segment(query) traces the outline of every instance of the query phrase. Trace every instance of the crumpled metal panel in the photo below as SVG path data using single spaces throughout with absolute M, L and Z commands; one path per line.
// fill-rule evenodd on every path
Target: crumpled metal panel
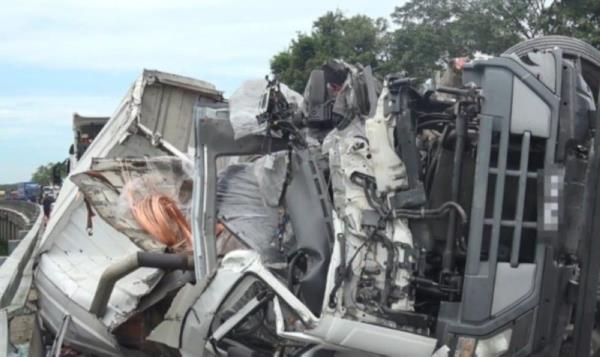
M 151 133 L 154 143 L 167 143 L 169 147 L 173 148 L 183 153 L 187 152 L 189 147 L 194 147 L 193 123 L 194 107 L 200 104 L 207 105 L 216 101 L 221 101 L 222 93 L 216 90 L 214 86 L 206 82 L 156 71 L 145 71 L 144 75 L 148 78 L 148 84 L 144 90 L 141 107 L 141 115 L 139 119 L 139 124 L 147 133 Z
M 93 217 L 93 234 L 89 237 L 86 229 L 88 214 L 81 193 L 73 182 L 67 178 L 63 185 L 50 220 L 41 242 L 35 278 L 40 294 L 41 314 L 47 325 L 56 331 L 65 313 L 72 315 L 73 319 L 66 336 L 66 342 L 100 355 L 120 355 L 118 348 L 109 332 L 133 314 L 141 297 L 148 293 L 162 275 L 155 269 L 139 269 L 118 282 L 111 296 L 106 314 L 99 319 L 88 311 L 101 274 L 109 265 L 125 256 L 140 250 L 136 245 L 98 216 Z M 165 86 L 167 91 L 185 89 L 187 99 L 195 96 L 194 101 L 217 101 L 221 94 L 214 87 L 203 82 L 153 71 L 145 71 L 132 86 L 111 118 L 72 170 L 71 175 L 89 170 L 94 158 L 103 158 L 133 156 L 153 156 L 170 154 L 189 161 L 182 147 L 159 138 L 143 129 L 140 124 L 144 120 L 142 110 L 145 101 L 152 100 L 151 96 L 145 97 L 144 93 L 148 86 L 158 87 Z M 185 122 L 192 121 L 193 109 L 162 123 L 160 127 L 161 132 L 186 131 Z M 162 104 L 168 106 L 173 102 L 165 98 Z
M 71 315 L 72 319 L 76 328 L 68 329 L 65 336 L 67 341 L 74 347 L 82 351 L 104 356 L 121 356 L 115 339 L 102 324 L 102 323 L 81 306 L 72 303 L 72 300 L 61 291 L 46 274 L 46 269 L 42 270 L 38 269 L 36 272 L 36 288 L 40 297 L 38 301 L 38 311 L 43 320 L 46 327 L 53 331 L 58 331 L 65 315 Z M 54 279 L 55 275 L 51 269 L 47 273 Z
M 38 269 L 44 272 L 64 295 L 84 308 L 89 309 L 100 277 L 104 270 L 113 263 L 139 250 L 128 238 L 99 218 L 94 219 L 93 235 L 88 236 L 85 225 L 87 218 L 87 212 L 83 200 L 79 199 L 79 206 L 71 216 L 69 223 L 62 232 L 61 239 L 56 242 L 53 248 L 41 256 Z M 134 310 L 140 297 L 146 294 L 154 285 L 163 274 L 155 269 L 141 268 L 121 279 L 116 285 L 111 297 L 107 311 L 102 320 L 111 330 L 129 317 Z

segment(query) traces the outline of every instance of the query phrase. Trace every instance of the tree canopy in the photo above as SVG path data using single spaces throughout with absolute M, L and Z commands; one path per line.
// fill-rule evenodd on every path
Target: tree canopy
M 309 34 L 298 34 L 287 49 L 275 55 L 271 62 L 271 70 L 280 80 L 298 91 L 302 90 L 311 70 L 329 59 L 340 58 L 352 63 L 359 63 L 372 66 L 376 72 L 383 73 L 403 70 L 418 78 L 428 78 L 433 70 L 441 68 L 450 58 L 471 55 L 478 51 L 496 56 L 519 41 L 545 35 L 559 34 L 576 37 L 586 41 L 600 49 L 600 1 L 595 0 L 410 0 L 390 13 L 394 25 L 391 31 L 385 19 L 374 19 L 360 15 L 346 18 L 340 11 L 326 13 L 315 21 Z
M 54 180 L 53 171 L 56 166 L 57 173 L 62 180 L 67 174 L 66 165 L 61 162 L 51 162 L 45 165 L 40 165 L 32 175 L 31 181 L 35 182 L 43 186 L 46 186 L 55 184 Z
M 359 15 L 351 17 L 345 17 L 340 11 L 328 12 L 314 22 L 312 32 L 308 34 L 299 34 L 297 38 L 293 39 L 289 49 L 276 54 L 271 61 L 272 72 L 283 82 L 295 90 L 301 92 L 309 75 L 311 70 L 319 66 L 329 59 L 340 58 L 353 63 L 360 63 L 378 68 L 380 64 L 386 61 L 384 48 L 386 44 L 387 29 L 388 23 L 382 19 L 373 19 L 363 15 Z

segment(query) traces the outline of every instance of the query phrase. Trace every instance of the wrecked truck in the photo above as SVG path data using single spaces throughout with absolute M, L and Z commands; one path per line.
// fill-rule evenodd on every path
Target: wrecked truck
M 392 73 L 379 80 L 368 67 L 333 60 L 312 71 L 302 96 L 275 80 L 249 81 L 227 100 L 209 83 L 155 71 L 144 71 L 64 183 L 39 251 L 35 282 L 39 295 L 39 311 L 46 333 L 56 337 L 53 345 L 92 355 L 256 356 L 583 356 L 598 352 L 595 330 L 599 260 L 597 193 L 600 169 L 597 104 L 600 75 L 600 53 L 581 41 L 560 37 L 547 37 L 520 43 L 499 57 L 472 60 L 452 68 L 453 80 L 423 87 L 407 73 Z

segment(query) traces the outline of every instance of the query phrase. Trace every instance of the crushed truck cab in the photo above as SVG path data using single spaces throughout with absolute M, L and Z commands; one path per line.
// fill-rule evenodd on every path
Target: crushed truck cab
M 597 240 L 600 160 L 597 128 L 600 73 L 600 53 L 579 41 L 560 37 L 521 43 L 500 56 L 465 60 L 448 81 L 421 83 L 403 71 L 379 77 L 368 67 L 333 59 L 312 71 L 302 95 L 275 80 L 248 81 L 226 101 L 212 84 L 154 71 L 145 71 L 80 160 L 63 187 L 41 246 L 35 278 L 40 295 L 40 312 L 47 330 L 76 350 L 99 355 L 264 356 L 512 356 L 585 355 L 600 349 L 593 340 L 600 251 Z

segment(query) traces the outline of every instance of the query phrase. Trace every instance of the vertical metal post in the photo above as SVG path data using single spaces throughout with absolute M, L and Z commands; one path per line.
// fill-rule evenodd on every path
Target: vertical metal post
M 478 274 L 479 270 L 482 240 L 484 219 L 486 204 L 490 156 L 492 143 L 493 117 L 486 117 L 482 116 L 480 119 L 480 125 L 479 142 L 477 150 L 475 176 L 473 198 L 471 213 L 469 237 L 469 243 L 467 255 L 466 275 L 474 275 Z
M 454 150 L 454 161 L 451 186 L 451 200 L 455 202 L 458 201 L 462 169 L 462 161 L 465 144 L 465 140 L 467 132 L 467 125 L 465 116 L 461 111 L 461 104 L 459 103 L 457 108 L 455 129 L 456 133 L 456 138 Z M 456 213 L 453 209 L 449 214 L 445 248 L 442 259 L 442 263 L 443 273 L 450 274 L 454 269 L 454 248 L 456 240 Z
M 6 232 L 5 233 L 6 222 L 4 213 L 0 212 L 0 244 L 4 244 L 5 241 L 7 241 Z
M 515 215 L 515 223 L 511 251 L 510 263 L 512 267 L 518 266 L 523 223 L 524 208 L 527 182 L 529 155 L 531 132 L 525 132 L 522 138 L 520 165 L 517 199 L 517 205 Z
M 504 120 L 501 124 L 501 128 L 500 139 L 497 163 L 497 171 L 495 184 L 495 188 L 493 212 L 493 219 L 491 237 L 488 260 L 489 264 L 489 276 L 494 277 L 495 276 L 500 236 L 503 205 L 505 192 L 504 187 L 505 187 L 506 171 L 508 152 L 510 121 Z

